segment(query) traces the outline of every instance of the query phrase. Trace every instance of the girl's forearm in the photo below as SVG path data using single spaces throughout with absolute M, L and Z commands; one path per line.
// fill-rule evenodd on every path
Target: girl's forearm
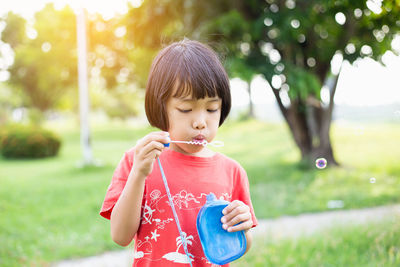
M 247 244 L 245 253 L 247 253 L 249 250 L 251 246 L 252 242 L 252 236 L 251 229 L 247 230 L 246 229 L 245 234 L 246 242 Z
M 138 229 L 140 224 L 141 208 L 142 200 L 144 189 L 145 181 L 145 177 L 139 177 L 132 172 L 131 172 L 129 176 L 126 184 L 118 200 L 113 209 L 110 220 L 111 224 L 111 236 L 114 242 L 122 246 L 126 246 L 130 244 L 136 233 Z

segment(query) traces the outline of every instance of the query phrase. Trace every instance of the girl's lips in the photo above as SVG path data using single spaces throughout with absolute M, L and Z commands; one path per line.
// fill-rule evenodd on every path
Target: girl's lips
M 193 140 L 196 141 L 201 141 L 205 140 L 205 137 L 202 135 L 198 135 L 194 137 Z

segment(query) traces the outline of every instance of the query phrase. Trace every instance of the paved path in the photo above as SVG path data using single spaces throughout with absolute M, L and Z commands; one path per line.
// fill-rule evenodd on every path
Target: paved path
M 109 252 L 99 255 L 86 258 L 79 259 L 73 260 L 67 260 L 57 263 L 51 266 L 58 267 L 128 267 L 132 266 L 133 256 L 133 250 L 124 249 L 126 250 L 117 251 L 113 252 Z
M 271 240 L 275 240 L 291 238 L 295 238 L 304 235 L 310 235 L 318 231 L 335 226 L 358 225 L 370 222 L 376 222 L 381 220 L 400 216 L 400 205 L 386 206 L 356 210 L 345 210 L 331 211 L 319 213 L 304 214 L 297 216 L 286 216 L 275 219 L 259 220 L 259 226 L 253 229 L 253 235 L 257 238 L 267 238 Z M 52 267 L 90 267 L 94 266 L 99 267 L 128 267 L 132 265 L 132 250 L 123 250 L 115 252 L 109 252 L 99 255 L 81 259 L 73 260 L 66 260 L 52 265 Z
M 310 235 L 314 233 L 328 228 L 345 226 L 358 225 L 382 221 L 383 219 L 400 218 L 400 205 L 391 205 L 389 206 L 385 206 L 354 210 L 340 210 L 317 213 L 304 214 L 296 216 L 285 216 L 275 219 L 260 221 L 259 226 L 254 229 L 253 235 L 257 237 L 269 238 L 274 240 L 294 238 L 304 235 Z

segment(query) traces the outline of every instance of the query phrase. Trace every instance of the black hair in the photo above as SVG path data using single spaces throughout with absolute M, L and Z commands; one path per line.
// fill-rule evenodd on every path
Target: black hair
M 194 99 L 201 99 L 207 97 L 218 97 L 222 99 L 221 114 L 219 125 L 220 127 L 231 110 L 231 100 L 229 80 L 228 76 L 217 55 L 212 48 L 197 41 L 186 39 L 173 43 L 162 49 L 153 61 L 147 83 L 145 99 L 145 107 L 146 115 L 151 125 L 167 132 L 169 127 L 166 109 L 166 103 L 169 97 L 185 97 L 191 94 Z

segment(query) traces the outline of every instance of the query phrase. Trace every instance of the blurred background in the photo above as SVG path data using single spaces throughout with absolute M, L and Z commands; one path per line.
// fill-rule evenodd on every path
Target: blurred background
M 108 221 L 100 217 L 98 213 L 113 172 L 124 152 L 133 146 L 139 138 L 153 130 L 148 124 L 144 112 L 144 89 L 152 60 L 160 49 L 172 42 L 188 38 L 208 44 L 218 53 L 230 77 L 233 106 L 229 119 L 220 129 L 217 139 L 225 142 L 225 146 L 217 150 L 239 161 L 248 173 L 255 212 L 260 221 L 311 213 L 324 214 L 333 210 L 355 210 L 373 207 L 385 207 L 400 204 L 400 1 L 359 0 L 350 1 L 262 0 L 243 1 L 145 0 L 85 1 L 49 0 L 33 1 L 15 0 L 0 2 L 0 266 L 48 266 L 61 260 L 85 257 L 122 249 L 111 241 Z M 334 226 L 309 236 L 273 240 L 258 234 L 256 245 L 234 266 L 400 266 L 400 221 L 398 212 L 374 222 Z

